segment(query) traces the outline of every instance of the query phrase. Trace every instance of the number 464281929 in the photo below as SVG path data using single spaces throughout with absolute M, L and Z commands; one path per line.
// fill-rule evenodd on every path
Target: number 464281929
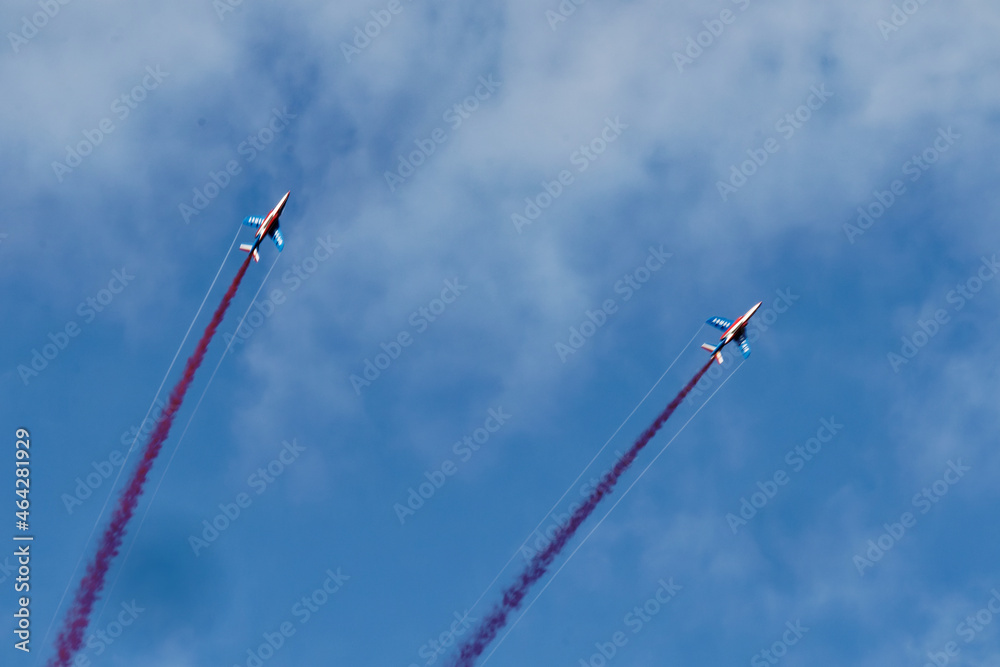
M 17 439 L 15 452 L 16 464 L 16 473 L 15 492 L 20 498 L 16 503 L 18 511 L 15 516 L 22 522 L 27 523 L 29 513 L 28 509 L 30 505 L 28 498 L 30 483 L 30 471 L 29 467 L 30 451 L 30 433 L 25 429 L 17 429 L 16 433 Z

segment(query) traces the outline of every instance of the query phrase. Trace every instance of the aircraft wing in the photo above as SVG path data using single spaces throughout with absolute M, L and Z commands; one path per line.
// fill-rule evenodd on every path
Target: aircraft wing
M 278 250 L 281 251 L 283 248 L 284 243 L 282 234 L 276 223 L 272 227 L 272 228 L 268 233 L 272 238 Z
M 727 319 L 720 317 L 715 317 L 708 320 L 707 319 L 707 323 L 710 324 L 723 331 L 726 331 L 732 326 L 733 322 Z
M 243 221 L 243 225 L 250 226 L 255 228 L 259 228 L 262 223 L 264 222 L 265 218 L 260 216 L 247 216 Z
M 740 348 L 742 354 L 744 358 L 748 358 L 750 354 L 750 346 L 746 338 L 744 331 L 741 331 L 739 335 L 735 338 Z

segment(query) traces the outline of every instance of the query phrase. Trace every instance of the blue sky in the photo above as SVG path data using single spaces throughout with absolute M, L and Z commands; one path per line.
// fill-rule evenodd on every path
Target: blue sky
M 249 665 L 269 634 L 281 646 L 262 664 L 440 665 L 432 642 L 464 633 L 454 614 L 479 618 L 524 563 L 524 546 L 603 472 L 703 363 L 710 316 L 735 317 L 762 299 L 751 359 L 728 364 L 679 410 L 529 598 L 532 605 L 490 656 L 489 665 L 775 664 L 918 665 L 945 654 L 951 665 L 998 661 L 996 505 L 997 271 L 998 8 L 990 2 L 844 3 L 818 7 L 780 1 L 527 3 L 313 2 L 216 4 L 207 1 L 149 5 L 70 1 L 39 20 L 35 1 L 5 4 L 0 189 L 7 213 L 0 229 L 4 331 L 0 412 L 11 451 L 17 426 L 32 433 L 32 656 L 4 644 L 4 664 L 41 664 L 80 570 L 124 455 L 221 265 L 219 277 L 166 379 L 167 392 L 242 258 L 231 248 L 244 215 L 264 213 L 289 189 L 282 254 L 265 246 L 221 327 L 230 337 L 246 312 L 245 338 L 216 338 L 181 410 L 111 575 L 106 609 L 94 621 L 89 660 L 102 665 Z M 247 507 L 205 547 L 191 544 L 241 493 Z M 594 318 L 604 322 L 570 355 L 556 347 Z M 435 479 L 440 484 L 411 515 L 398 510 Z M 4 609 L 15 606 L 12 576 L 2 569 Z M 368 386 L 353 381 L 370 363 L 384 366 Z M 744 501 L 760 505 L 744 525 L 732 522 Z M 47 364 L 34 375 L 24 371 L 51 344 Z M 306 615 L 301 598 L 325 599 Z

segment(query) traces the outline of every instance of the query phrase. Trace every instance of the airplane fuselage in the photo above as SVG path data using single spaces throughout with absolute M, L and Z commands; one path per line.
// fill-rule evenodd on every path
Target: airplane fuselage
M 759 308 L 763 302 L 759 302 L 754 306 L 745 314 L 739 318 L 724 332 L 720 338 L 721 343 L 717 349 L 719 349 L 739 335 L 740 331 L 744 329 L 747 323 L 752 316 Z
M 248 226 L 255 226 L 255 241 L 252 245 L 248 244 L 240 244 L 240 250 L 248 252 L 255 262 L 260 260 L 258 249 L 264 239 L 269 236 L 273 239 L 278 251 L 282 251 L 283 243 L 283 238 L 279 228 L 279 218 L 291 192 L 286 192 L 277 205 L 273 208 L 262 218 L 255 216 L 248 216 L 242 223 Z
M 257 239 L 254 245 L 254 251 L 258 248 L 263 240 L 268 234 L 271 228 L 278 219 L 291 193 L 287 192 L 273 209 L 268 213 L 263 222 L 259 226 L 255 235 Z

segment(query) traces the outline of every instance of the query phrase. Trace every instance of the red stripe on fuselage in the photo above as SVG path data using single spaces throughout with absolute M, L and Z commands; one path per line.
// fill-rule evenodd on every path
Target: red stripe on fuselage
M 270 210 L 264 220 L 258 228 L 257 237 L 263 239 L 271 225 L 277 220 L 290 194 L 290 190 L 282 198 L 276 206 Z
M 720 340 L 725 340 L 728 335 L 732 332 L 732 337 L 736 336 L 740 328 L 744 326 L 749 319 L 756 311 L 760 306 L 762 302 L 759 302 L 746 313 L 731 325 L 731 326 L 720 338 Z
M 736 333 L 739 329 L 739 328 L 745 324 L 745 315 L 744 318 L 741 318 L 730 327 L 720 338 L 720 340 L 725 340 L 727 336 L 729 336 L 732 331 L 732 337 L 735 337 Z

